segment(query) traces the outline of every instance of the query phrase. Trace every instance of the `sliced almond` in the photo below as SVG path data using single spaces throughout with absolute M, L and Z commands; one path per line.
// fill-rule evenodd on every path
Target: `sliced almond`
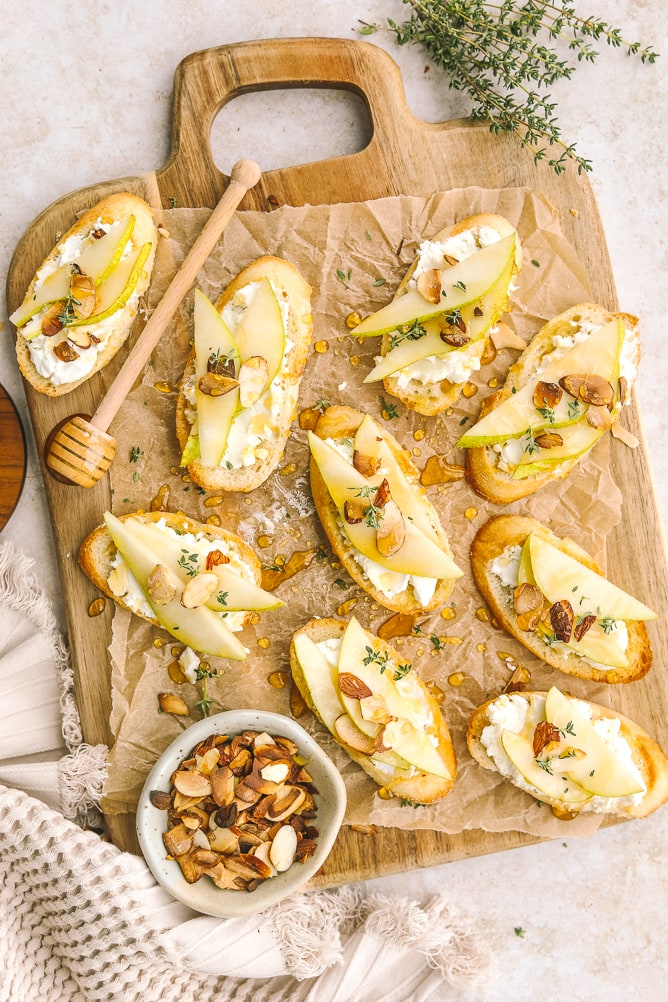
M 546 720 L 541 720 L 536 726 L 533 737 L 533 748 L 534 756 L 539 756 L 546 746 L 552 742 L 559 741 L 561 735 L 558 727 Z
M 588 404 L 595 406 L 608 406 L 614 403 L 615 392 L 613 387 L 607 380 L 600 376 L 595 374 L 587 374 L 584 378 L 583 382 L 579 390 L 579 398 Z
M 155 790 L 151 790 L 149 796 L 150 802 L 157 810 L 168 810 L 171 806 L 171 795 L 165 791 Z
M 129 570 L 126 563 L 121 562 L 118 566 L 112 569 L 108 576 L 107 583 L 113 595 L 120 597 L 126 594 L 129 584 Z
M 518 335 L 505 323 L 501 322 L 496 325 L 490 332 L 489 337 L 495 349 L 500 350 L 504 348 L 511 348 L 523 350 L 527 347 L 527 342 Z
M 237 890 L 238 888 L 236 881 L 238 874 L 230 870 L 221 861 L 216 866 L 206 870 L 206 875 L 220 888 L 226 890 Z
M 288 777 L 291 770 L 290 764 L 283 762 L 274 762 L 266 765 L 258 771 L 264 780 L 274 783 L 283 783 Z
M 376 544 L 379 552 L 385 556 L 390 556 L 397 552 L 404 544 L 406 536 L 406 525 L 402 514 L 396 502 L 389 500 L 383 508 L 383 514 L 376 531 Z
M 517 623 L 520 630 L 528 632 L 535 630 L 542 616 L 543 602 L 543 595 L 537 587 L 526 582 L 522 582 L 515 590 L 513 594 L 514 609 L 517 617 Z
M 553 448 L 557 448 L 563 445 L 563 437 L 556 432 L 543 432 L 535 437 L 535 442 L 541 447 L 539 448 L 548 450 Z
M 232 803 L 234 796 L 234 775 L 228 766 L 221 766 L 212 772 L 210 779 L 213 799 L 218 806 L 226 806 Z
M 67 362 L 71 362 L 79 358 L 79 354 L 66 339 L 55 345 L 54 349 L 54 353 L 60 361 Z
M 235 873 L 248 879 L 265 879 L 271 876 L 271 870 L 268 864 L 254 854 L 236 854 L 227 858 L 225 862 L 226 867 Z
M 470 342 L 470 336 L 463 332 L 452 327 L 447 327 L 439 333 L 440 339 L 446 344 L 454 348 L 460 348 L 466 345 Z
M 192 833 L 188 831 L 184 825 L 180 823 L 163 834 L 163 842 L 168 852 L 174 856 L 179 856 L 189 851 L 192 845 L 193 837 Z
M 618 383 L 618 389 L 620 402 L 623 406 L 626 403 L 629 395 L 629 389 L 628 382 L 627 378 L 623 376 L 619 376 Z
M 365 502 L 357 499 L 349 499 L 344 502 L 344 507 L 343 512 L 345 521 L 349 524 L 360 524 L 364 519 L 364 514 L 368 506 Z
M 83 349 L 87 349 L 94 343 L 99 343 L 98 339 L 94 338 L 92 334 L 84 329 L 72 328 L 68 332 L 68 340 L 76 346 Z
M 433 304 L 440 304 L 442 288 L 440 271 L 437 269 L 429 269 L 421 274 L 417 279 L 416 285 L 419 293 L 429 302 Z
M 585 380 L 585 376 L 580 374 L 569 374 L 559 379 L 559 384 L 571 397 L 579 398 L 580 390 Z
M 197 385 L 200 392 L 207 396 L 217 397 L 225 395 L 239 385 L 238 381 L 232 377 L 214 372 L 208 371 L 200 377 Z
M 271 876 L 274 876 L 278 871 L 271 861 L 270 854 L 272 846 L 272 841 L 265 841 L 255 849 L 253 854 L 258 858 L 262 860 L 266 865 L 270 867 L 272 871 Z
M 95 282 L 92 277 L 82 272 L 77 268 L 73 273 L 70 282 L 70 301 L 75 316 L 79 319 L 85 319 L 93 314 L 97 300 Z
M 182 698 L 172 693 L 166 692 L 158 693 L 158 701 L 161 711 L 175 715 L 186 716 L 189 714 L 189 708 Z
M 344 713 L 335 719 L 334 724 L 334 729 L 337 737 L 347 746 L 366 755 L 371 755 L 375 749 L 375 738 L 372 738 L 360 731 L 348 716 Z
M 196 798 L 204 798 L 210 796 L 212 791 L 211 782 L 209 778 L 193 770 L 182 770 L 175 773 L 173 779 L 173 784 L 176 789 L 186 797 Z
M 395 719 L 389 711 L 385 699 L 380 694 L 371 694 L 360 699 L 360 709 L 363 719 L 381 724 L 387 723 Z
M 563 396 L 563 388 L 556 383 L 552 382 L 547 382 L 540 380 L 537 384 L 534 390 L 533 399 L 534 406 L 539 410 L 547 408 L 552 409 L 557 406 Z
M 253 405 L 260 397 L 268 380 L 268 362 L 263 356 L 252 356 L 241 365 L 238 378 L 239 390 L 239 398 L 241 406 L 245 408 Z
M 591 427 L 605 431 L 611 428 L 613 423 L 613 418 L 607 406 L 594 406 L 590 405 L 587 410 L 586 417 L 586 421 Z
M 216 826 L 211 834 L 209 838 L 210 847 L 215 851 L 225 854 L 238 853 L 239 849 L 239 843 L 238 838 L 229 828 Z
M 572 607 L 568 600 L 562 600 L 554 603 L 550 608 L 549 613 L 550 623 L 557 639 L 565 643 L 570 642 L 572 634 L 574 616 Z
M 197 574 L 188 580 L 184 588 L 181 598 L 181 605 L 186 608 L 197 608 L 205 604 L 208 600 L 218 588 L 218 578 L 216 574 L 212 572 L 203 572 Z
M 594 624 L 596 621 L 596 616 L 592 614 L 589 614 L 576 621 L 573 631 L 573 636 L 577 642 L 581 641 L 588 631 Z
M 64 314 L 65 304 L 62 300 L 53 304 L 45 313 L 41 321 L 41 333 L 46 337 L 52 337 L 60 333 L 64 325 L 62 318 Z
M 634 449 L 639 447 L 639 439 L 626 428 L 618 422 L 614 422 L 611 428 L 611 433 L 613 437 L 624 443 L 628 447 Z
M 339 672 L 338 677 L 338 682 L 340 690 L 343 694 L 357 700 L 363 699 L 372 695 L 372 691 L 364 681 L 352 673 L 346 672 Z
M 377 489 L 374 499 L 373 504 L 375 507 L 383 509 L 387 502 L 391 496 L 389 481 L 384 477 Z
M 205 752 L 202 756 L 196 756 L 197 766 L 197 771 L 202 774 L 209 776 L 218 764 L 220 759 L 220 753 L 218 747 L 212 747 Z
M 284 872 L 290 867 L 294 859 L 298 841 L 296 832 L 291 825 L 284 825 L 277 833 L 271 844 L 269 852 L 269 857 L 270 861 L 278 872 Z
M 224 554 L 221 550 L 216 549 L 209 552 L 206 557 L 206 563 L 205 565 L 206 571 L 210 571 L 216 566 L 225 565 L 230 563 L 230 558 Z
M 282 821 L 291 815 L 303 805 L 306 799 L 306 793 L 302 788 L 294 786 L 285 786 L 278 793 L 274 794 L 267 798 L 270 802 L 268 809 L 265 816 L 271 822 Z
M 176 592 L 176 588 L 171 574 L 166 566 L 161 564 L 156 564 L 149 574 L 147 581 L 149 596 L 154 603 L 161 606 L 169 604 L 173 599 Z
M 365 455 L 358 450 L 354 450 L 353 455 L 353 465 L 364 477 L 371 477 L 377 472 L 380 467 L 380 458 Z

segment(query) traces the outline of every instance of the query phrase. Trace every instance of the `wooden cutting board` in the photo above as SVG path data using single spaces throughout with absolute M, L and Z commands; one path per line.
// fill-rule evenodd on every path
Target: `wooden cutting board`
M 343 88 L 357 93 L 366 104 L 373 131 L 368 147 L 353 155 L 267 172 L 240 207 L 267 210 L 277 203 L 294 205 L 345 202 L 402 194 L 426 196 L 438 191 L 470 186 L 497 188 L 524 186 L 540 192 L 559 210 L 561 226 L 589 275 L 593 298 L 611 310 L 618 307 L 603 230 L 589 182 L 571 170 L 560 176 L 532 159 L 511 137 L 493 137 L 483 124 L 460 120 L 431 125 L 415 118 L 408 109 L 398 66 L 383 50 L 364 42 L 322 38 L 248 42 L 206 50 L 188 56 L 176 69 L 172 131 L 172 154 L 155 175 L 107 181 L 68 195 L 48 207 L 32 224 L 16 248 L 8 276 L 8 310 L 16 308 L 38 264 L 77 214 L 114 191 L 130 190 L 155 204 L 213 208 L 229 180 L 215 167 L 208 138 L 215 113 L 235 96 L 251 91 L 292 87 Z M 668 748 L 668 690 L 660 669 L 668 657 L 668 588 L 661 530 L 644 445 L 637 449 L 613 448 L 613 473 L 625 496 L 623 522 L 608 538 L 608 564 L 616 570 L 615 580 L 630 590 L 641 580 L 643 598 L 664 617 L 653 631 L 656 667 L 647 679 L 613 691 L 614 705 L 636 718 Z M 111 503 L 108 477 L 90 490 L 58 484 L 43 467 L 45 490 L 51 513 L 67 614 L 77 697 L 86 742 L 109 743 L 110 686 L 107 647 L 112 632 L 110 602 L 101 616 L 88 618 L 88 605 L 99 594 L 78 569 L 75 558 L 82 537 Z M 322 887 L 527 844 L 532 839 L 515 832 L 491 834 L 476 829 L 453 837 L 438 832 L 383 829 L 371 837 L 345 828 L 317 881 Z M 105 369 L 71 394 L 53 400 L 26 388 L 39 454 L 55 424 L 73 413 L 91 414 L 123 361 L 127 348 Z M 111 837 L 119 846 L 136 850 L 132 817 L 108 818 Z M 625 424 L 642 440 L 636 405 L 626 409 Z

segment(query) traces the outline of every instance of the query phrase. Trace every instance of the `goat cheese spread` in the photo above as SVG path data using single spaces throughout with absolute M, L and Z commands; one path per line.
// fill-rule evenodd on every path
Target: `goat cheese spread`
M 416 391 L 420 385 L 437 383 L 446 380 L 454 384 L 466 382 L 473 372 L 481 369 L 479 346 L 475 342 L 464 349 L 457 349 L 442 355 L 433 355 L 410 364 L 395 375 L 397 386 L 404 390 L 414 381 Z M 461 262 L 483 248 L 498 242 L 502 235 L 491 226 L 477 226 L 441 241 L 423 241 L 418 249 L 416 269 L 408 284 L 414 288 L 420 275 L 434 268 L 441 269 L 446 266 L 446 255 Z
M 520 560 L 522 551 L 520 545 L 513 545 L 508 547 L 491 562 L 490 570 L 499 580 L 508 593 L 508 600 L 512 601 L 511 593 L 517 586 Z M 625 620 L 614 620 L 610 625 L 608 633 L 618 645 L 622 653 L 625 653 L 629 642 L 628 630 Z M 584 656 L 577 649 L 569 647 L 556 640 L 551 643 L 552 648 L 572 651 L 580 656 Z M 586 658 L 594 664 L 599 664 L 591 658 Z
M 27 340 L 31 361 L 40 375 L 56 386 L 77 381 L 89 374 L 94 367 L 100 353 L 105 350 L 109 336 L 118 326 L 120 317 L 135 316 L 140 293 L 135 291 L 124 306 L 105 320 L 95 323 L 95 335 L 100 343 L 93 342 L 86 348 L 75 347 L 79 357 L 69 362 L 64 362 L 53 352 L 56 345 L 67 339 L 67 328 L 60 334 L 48 337 L 40 333 L 33 335 L 35 331 L 41 331 L 42 319 L 52 304 L 47 304 L 33 316 L 21 328 L 21 332 Z M 58 256 L 38 271 L 35 292 L 39 289 L 45 280 L 63 265 L 75 262 L 80 256 L 85 246 L 95 239 L 91 234 L 96 230 L 102 230 L 106 233 L 122 224 L 116 220 L 112 224 L 104 223 L 97 219 L 88 234 L 74 234 L 66 240 Z M 129 239 L 121 259 L 133 250 L 133 243 Z M 83 333 L 86 329 L 82 324 L 79 328 Z
M 526 792 L 540 800 L 541 793 L 528 782 L 511 761 L 503 748 L 500 736 L 505 729 L 517 733 L 532 733 L 538 722 L 545 719 L 545 696 L 532 696 L 531 702 L 519 693 L 500 696 L 490 704 L 487 713 L 489 723 L 482 731 L 481 742 L 500 773 Z M 592 796 L 579 810 L 597 813 L 614 813 L 626 807 L 635 805 L 641 801 L 646 790 L 644 781 L 633 760 L 630 746 L 620 733 L 620 720 L 611 718 L 602 718 L 592 722 L 593 729 L 609 748 L 611 756 L 626 768 L 637 780 L 643 791 L 626 797 L 610 798 Z M 591 721 L 591 707 L 585 702 L 574 699 L 578 712 Z
M 268 458 L 270 441 L 277 433 L 279 416 L 283 407 L 286 393 L 285 378 L 290 369 L 290 354 L 295 344 L 285 335 L 284 355 L 278 371 L 265 392 L 254 404 L 240 411 L 235 417 L 230 427 L 226 450 L 220 461 L 219 466 L 236 469 L 241 469 Z M 251 282 L 238 291 L 222 311 L 222 318 L 233 336 L 240 326 L 241 322 L 261 283 Z M 186 403 L 185 417 L 194 428 L 197 420 L 195 397 L 195 379 L 193 374 L 184 385 L 184 395 Z M 272 284 L 281 312 L 284 330 L 287 336 L 290 305 Z
M 345 546 L 350 554 L 363 571 L 373 586 L 384 594 L 386 598 L 392 598 L 406 591 L 408 587 L 412 586 L 416 598 L 421 605 L 426 605 L 432 598 L 438 583 L 438 579 L 400 573 L 389 569 L 372 560 L 361 553 L 351 544 L 346 533 L 342 520 L 339 517 L 339 528 Z M 327 438 L 326 442 L 334 448 L 352 465 L 353 446 L 344 441 Z M 382 467 L 378 472 L 383 475 Z
M 178 540 L 182 546 L 186 547 L 199 554 L 199 564 L 204 565 L 207 554 L 215 550 L 221 550 L 229 559 L 228 567 L 245 579 L 255 582 L 251 572 L 234 547 L 225 539 L 210 539 L 205 534 L 178 533 L 161 518 L 156 524 L 165 532 Z M 142 588 L 119 552 L 117 551 L 111 563 L 112 570 L 109 575 L 108 584 L 112 593 L 123 600 L 124 604 L 134 612 L 155 621 L 155 615 Z M 236 632 L 242 629 L 245 616 L 245 611 L 219 613 L 230 631 Z

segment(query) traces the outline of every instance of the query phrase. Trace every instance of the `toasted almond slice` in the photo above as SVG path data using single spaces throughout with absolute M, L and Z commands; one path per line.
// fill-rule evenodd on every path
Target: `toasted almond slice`
M 261 777 L 269 782 L 278 783 L 282 783 L 288 778 L 291 768 L 289 763 L 285 762 L 274 762 L 266 765 L 259 770 Z
M 238 853 L 239 849 L 239 843 L 238 838 L 229 828 L 216 826 L 211 834 L 209 839 L 210 847 L 217 852 L 227 854 Z
M 367 507 L 366 503 L 357 499 L 351 499 L 344 502 L 344 518 L 347 524 L 360 524 L 364 519 L 364 514 Z
M 71 362 L 80 357 L 78 353 L 66 339 L 55 345 L 54 349 L 54 353 L 62 362 Z
M 270 822 L 282 821 L 300 809 L 306 800 L 306 792 L 303 788 L 294 786 L 284 786 L 276 793 L 267 798 L 270 802 L 265 816 Z
M 218 587 L 218 577 L 215 573 L 206 571 L 197 574 L 188 580 L 184 588 L 181 598 L 181 605 L 186 608 L 197 608 L 205 604 Z
M 607 430 L 611 428 L 613 423 L 613 418 L 607 406 L 596 406 L 590 405 L 586 414 L 586 420 L 589 425 L 596 429 Z
M 403 545 L 406 537 L 406 528 L 403 516 L 396 502 L 390 499 L 383 508 L 383 514 L 376 531 L 376 544 L 379 552 L 385 556 L 390 556 L 397 552 Z
M 380 466 L 380 460 L 378 457 L 366 456 L 358 450 L 354 450 L 353 455 L 353 465 L 358 472 L 367 477 L 373 476 L 378 470 Z
M 363 719 L 372 722 L 376 722 L 382 724 L 388 723 L 395 718 L 390 714 L 385 699 L 380 694 L 370 694 L 360 700 L 360 709 Z
M 216 549 L 211 551 L 207 554 L 205 567 L 206 571 L 211 571 L 216 566 L 229 564 L 231 559 L 220 550 Z
M 556 407 L 563 397 L 563 388 L 556 383 L 539 380 L 534 390 L 533 399 L 534 406 L 538 409 L 551 408 Z
M 569 374 L 559 379 L 559 385 L 572 397 L 579 398 L 580 391 L 585 379 L 585 375 L 581 374 Z
M 169 854 L 177 857 L 189 851 L 192 845 L 193 837 L 192 833 L 188 831 L 184 825 L 181 823 L 163 833 L 163 842 Z
M 47 310 L 42 319 L 41 324 L 41 333 L 46 337 L 52 337 L 60 333 L 64 325 L 62 318 L 65 305 L 64 301 L 60 301 L 55 303 Z
M 220 750 L 216 747 L 212 747 L 200 756 L 196 756 L 197 766 L 197 771 L 204 775 L 210 776 L 210 775 L 218 764 L 220 759 Z
M 574 616 L 572 607 L 568 600 L 561 600 L 556 602 L 550 607 L 549 614 L 550 623 L 557 639 L 565 643 L 570 642 L 572 634 Z
M 437 269 L 429 269 L 421 274 L 418 278 L 416 284 L 418 292 L 429 302 L 433 304 L 439 304 L 441 300 L 441 294 L 442 288 L 440 271 Z
M 82 328 L 73 328 L 68 331 L 68 340 L 78 347 L 84 349 L 90 348 L 89 347 L 98 340 L 94 338 L 91 333 Z
M 171 806 L 171 795 L 165 791 L 155 790 L 151 790 L 149 796 L 150 802 L 157 810 L 168 810 Z
M 546 449 L 557 448 L 563 445 L 563 437 L 556 432 L 543 432 L 535 437 L 535 442 L 539 445 L 541 449 Z
M 608 406 L 614 403 L 615 394 L 614 389 L 610 383 L 604 378 L 596 374 L 587 374 L 584 378 L 583 382 L 579 390 L 579 398 L 588 404 L 595 406 Z
M 618 422 L 614 422 L 611 428 L 611 432 L 612 436 L 622 442 L 630 448 L 637 449 L 640 444 L 638 438 L 622 425 Z
M 166 692 L 162 692 L 158 694 L 158 702 L 162 712 L 169 713 L 174 715 L 187 716 L 190 712 L 188 706 L 182 698 L 172 693 Z
M 268 374 L 268 362 L 263 356 L 252 356 L 241 365 L 238 378 L 239 392 L 239 399 L 241 406 L 245 408 L 253 405 L 259 398 L 267 382 Z
M 269 851 L 269 857 L 270 861 L 278 872 L 284 872 L 290 867 L 294 859 L 298 841 L 296 830 L 289 824 L 280 828 L 271 844 Z
M 375 739 L 370 737 L 359 730 L 345 712 L 334 720 L 334 729 L 337 737 L 347 746 L 366 755 L 371 755 L 375 749 Z
M 383 479 L 378 487 L 374 498 L 373 505 L 378 508 L 384 508 L 386 504 L 391 497 L 391 494 L 389 482 L 386 477 Z
M 208 396 L 217 397 L 225 395 L 239 385 L 239 381 L 228 375 L 221 374 L 217 372 L 208 371 L 200 377 L 197 385 L 200 392 Z
M 272 871 L 271 876 L 275 876 L 278 871 L 271 861 L 270 854 L 272 846 L 272 842 L 268 840 L 256 847 L 253 854 L 264 862 L 268 866 L 270 867 Z
M 194 770 L 179 770 L 174 775 L 173 780 L 173 784 L 176 789 L 186 797 L 202 799 L 211 795 L 212 790 L 210 778 L 205 776 Z
M 75 316 L 80 319 L 86 319 L 94 312 L 97 299 L 94 280 L 91 276 L 87 275 L 77 268 L 73 270 L 70 282 L 70 289 L 71 303 Z
M 372 695 L 372 691 L 364 681 L 355 675 L 349 672 L 339 672 L 338 677 L 338 681 L 339 687 L 342 693 L 354 699 L 361 700 Z
M 527 347 L 527 342 L 519 336 L 504 322 L 500 322 L 489 332 L 489 337 L 495 349 L 500 350 L 504 348 L 511 348 L 523 350 Z
M 558 727 L 546 720 L 542 720 L 537 723 L 532 740 L 534 756 L 538 757 L 550 742 L 559 741 L 561 735 Z
M 166 566 L 162 564 L 156 564 L 150 573 L 147 580 L 149 596 L 153 602 L 158 605 L 167 605 L 174 597 L 176 589 L 171 576 Z
M 238 889 L 236 881 L 238 874 L 228 869 L 223 862 L 219 862 L 216 866 L 210 868 L 205 871 L 207 876 L 211 878 L 217 887 L 226 890 L 234 890 Z
M 266 879 L 271 876 L 271 867 L 255 854 L 243 854 L 241 853 L 232 855 L 226 858 L 225 863 L 227 868 L 237 874 L 247 879 Z

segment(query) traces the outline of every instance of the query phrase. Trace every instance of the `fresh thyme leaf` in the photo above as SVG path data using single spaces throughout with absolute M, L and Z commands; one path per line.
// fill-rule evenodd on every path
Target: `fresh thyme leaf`
M 172 209 L 177 207 L 177 200 L 174 196 L 170 196 L 168 200 L 170 205 Z
M 331 406 L 330 402 L 320 397 L 315 403 L 313 409 L 320 411 L 321 414 Z
M 580 62 L 594 62 L 600 53 L 591 43 L 597 41 L 639 57 L 642 63 L 653 63 L 658 56 L 651 46 L 642 48 L 639 42 L 628 42 L 617 29 L 601 18 L 579 16 L 570 0 L 506 0 L 488 4 L 480 0 L 404 0 L 411 10 L 410 18 L 398 24 L 388 17 L 386 29 L 395 36 L 396 43 L 422 46 L 436 65 L 444 69 L 450 88 L 467 94 L 471 102 L 471 119 L 486 122 L 492 134 L 509 133 L 532 154 L 535 162 L 544 161 L 560 175 L 570 161 L 580 173 L 593 169 L 591 163 L 580 156 L 562 137 L 549 89 L 561 80 L 569 80 Z M 360 34 L 368 35 L 380 30 L 380 25 L 360 21 Z
M 539 268 L 540 266 L 540 262 L 536 259 L 531 259 L 531 263 L 534 267 Z
M 383 277 L 380 277 L 375 280 L 373 284 L 375 287 L 379 287 L 385 285 L 387 280 Z
M 336 270 L 336 274 L 339 280 L 347 287 L 347 283 L 350 281 L 351 275 L 351 269 L 349 268 L 347 272 L 339 268 Z
M 525 448 L 529 455 L 533 455 L 535 453 L 540 451 L 540 446 L 535 440 L 534 433 L 532 428 L 528 428 L 525 434 Z
M 608 616 L 601 619 L 601 627 L 605 634 L 610 634 L 615 628 L 615 618 Z
M 186 549 L 181 549 L 181 556 L 177 562 L 185 571 L 189 577 L 193 577 L 197 574 L 198 570 L 199 555 L 196 553 L 191 553 Z
M 514 928 L 515 935 L 519 938 L 524 938 L 526 934 L 524 928 L 520 926 L 518 926 Z
M 381 397 L 381 414 L 385 420 L 391 420 L 399 417 L 396 406 L 395 404 L 387 403 L 384 397 Z
M 145 454 L 142 449 L 138 446 L 132 446 L 130 450 L 129 459 L 130 463 L 137 463 L 141 459 L 145 459 Z
M 347 589 L 349 586 L 347 582 L 345 580 L 341 579 L 337 579 L 333 582 L 337 587 L 343 590 Z
M 433 632 L 430 636 L 430 640 L 435 650 L 439 651 L 443 649 L 445 646 L 444 642 L 435 634 Z
M 550 758 L 544 759 L 535 758 L 534 760 L 537 766 L 548 774 L 553 776 L 553 771 L 550 762 Z
M 406 676 L 411 670 L 411 665 L 408 663 L 403 663 L 396 666 L 394 673 L 394 680 L 396 681 Z
M 456 288 L 464 292 L 466 291 L 466 286 L 464 282 L 460 280 L 454 284 L 454 288 Z
M 417 340 L 426 335 L 426 328 L 416 319 L 409 324 L 403 325 L 397 328 L 395 334 L 390 334 L 390 348 L 394 349 L 405 340 Z
M 550 407 L 537 407 L 536 409 L 543 419 L 547 421 L 551 424 L 554 424 L 555 420 L 555 416 L 554 409 Z
M 228 591 L 222 591 L 217 594 L 216 599 L 219 604 L 224 606 L 227 605 L 227 601 L 229 593 Z
M 365 236 L 368 241 L 372 240 L 372 236 L 368 230 L 365 230 Z
M 580 412 L 580 405 L 579 400 L 575 399 L 568 402 L 568 414 L 569 418 L 573 418 L 578 416 Z

